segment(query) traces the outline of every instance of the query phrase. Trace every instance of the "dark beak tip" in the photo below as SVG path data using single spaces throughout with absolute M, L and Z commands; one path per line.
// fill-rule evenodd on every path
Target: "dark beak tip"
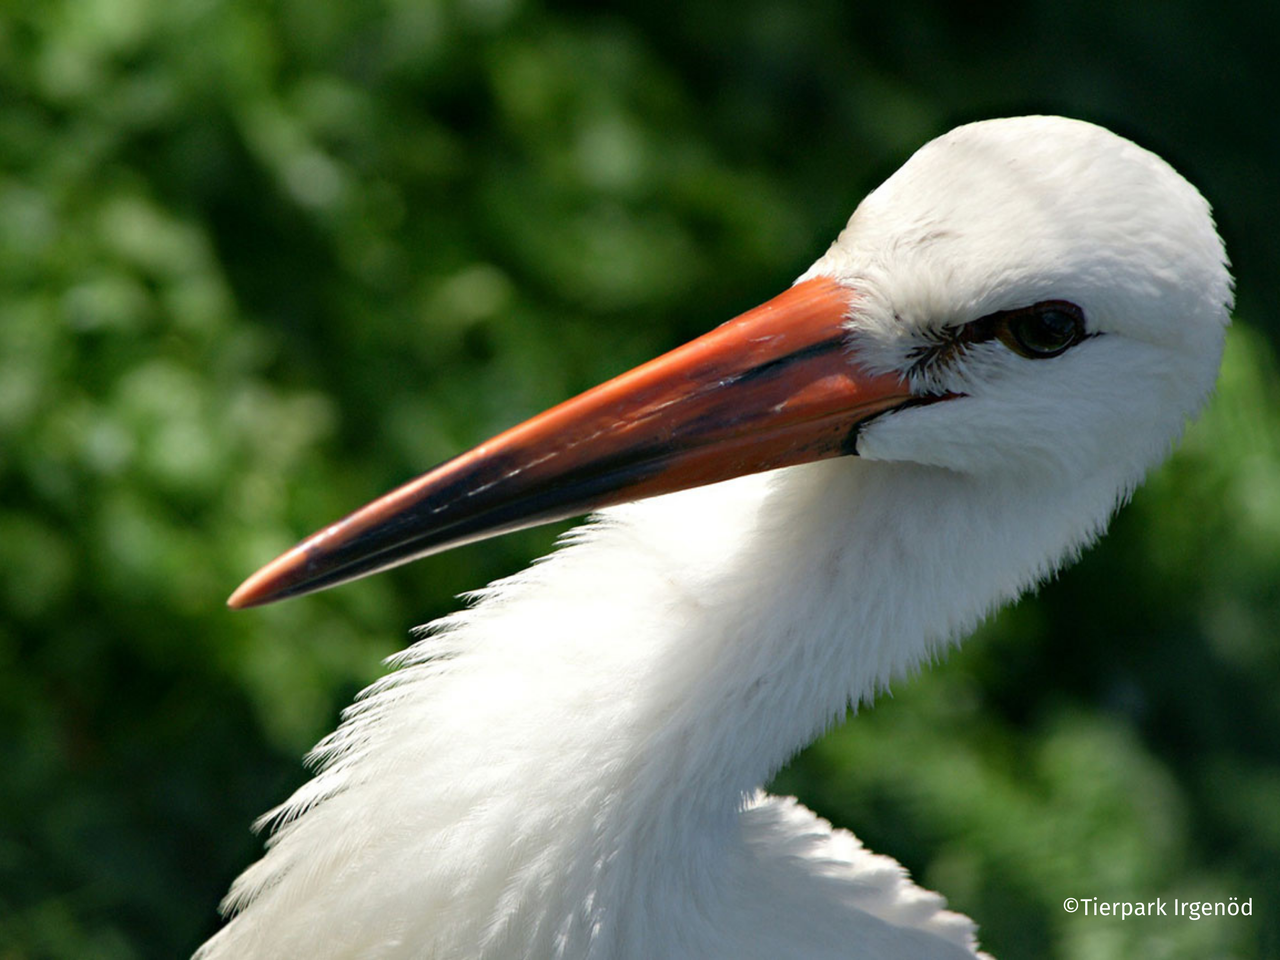
M 290 595 L 291 579 L 283 574 L 288 574 L 289 566 L 284 563 L 287 554 L 259 570 L 244 581 L 230 596 L 226 602 L 227 607 L 233 610 L 239 610 L 266 605 Z
M 251 588 L 248 580 L 227 598 L 226 604 L 229 609 L 240 610 L 259 605 L 267 601 L 254 597 L 254 592 Z

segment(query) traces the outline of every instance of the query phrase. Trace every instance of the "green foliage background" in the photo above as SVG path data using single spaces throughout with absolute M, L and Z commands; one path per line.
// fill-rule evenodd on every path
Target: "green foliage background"
M 958 122 L 1006 113 L 1060 112 L 1104 123 L 1165 155 L 1212 199 L 1237 268 L 1240 306 L 1214 406 L 1078 568 L 990 624 L 959 652 L 807 751 L 777 784 L 890 855 L 981 923 L 984 945 L 1002 959 L 1280 957 L 1280 379 L 1277 374 L 1277 16 L 1274 4 L 1006 2 L 969 10 L 915 0 L 885 3 L 688 0 L 680 5 L 509 0 L 11 0 L 0 5 L 0 959 L 184 956 L 217 927 L 216 901 L 260 847 L 247 825 L 306 777 L 298 759 L 415 625 L 452 609 L 454 594 L 516 569 L 551 546 L 554 529 L 509 536 L 312 598 L 236 615 L 221 606 L 240 579 L 302 535 L 489 434 L 705 329 L 781 289 L 824 248 L 862 195 L 921 143 Z M 1119 920 L 1065 915 L 1065 896 L 1146 901 L 1253 898 L 1252 918 Z

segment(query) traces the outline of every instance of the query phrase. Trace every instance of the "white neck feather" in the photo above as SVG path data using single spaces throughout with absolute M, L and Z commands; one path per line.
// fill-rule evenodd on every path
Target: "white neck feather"
M 360 956 L 612 957 L 675 956 L 675 942 L 701 956 L 748 956 L 723 951 L 730 913 L 777 909 L 777 878 L 752 878 L 765 846 L 811 840 L 823 825 L 783 810 L 753 839 L 746 806 L 784 762 L 828 726 L 967 632 L 989 611 L 1044 576 L 1101 529 L 1115 503 L 1116 477 L 1046 494 L 1043 479 L 1023 487 L 931 468 L 843 458 L 614 509 L 545 562 L 486 590 L 476 605 L 442 622 L 399 658 L 403 666 L 371 691 L 318 751 L 327 767 L 275 814 L 285 821 L 268 855 L 238 881 L 230 900 L 249 907 L 201 956 L 314 953 L 317 938 L 342 957 L 344 944 L 382 943 L 385 952 Z M 947 927 L 936 902 L 919 916 L 896 922 L 890 906 L 860 905 L 865 893 L 834 892 L 836 922 L 819 910 L 809 888 L 777 924 L 834 925 L 832 955 L 847 956 L 854 924 L 840 924 L 838 913 L 880 916 L 917 931 Z M 924 898 L 880 859 L 855 849 L 889 888 Z M 675 930 L 664 926 L 675 915 L 706 928 Z M 835 869 L 814 860 L 812 876 Z

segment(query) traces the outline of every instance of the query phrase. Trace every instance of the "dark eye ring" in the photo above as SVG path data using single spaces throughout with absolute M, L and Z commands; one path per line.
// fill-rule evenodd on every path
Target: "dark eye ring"
M 1076 304 L 1062 300 L 1046 300 L 1024 307 L 992 313 L 959 327 L 946 331 L 934 341 L 918 346 L 912 353 L 912 373 L 920 373 L 950 362 L 973 345 L 997 339 L 1014 352 L 1029 359 L 1041 359 L 1055 357 L 1091 335 L 1086 328 L 1083 311 Z
M 1005 313 L 996 335 L 1007 346 L 1024 357 L 1038 359 L 1058 356 L 1083 339 L 1086 333 L 1082 311 L 1076 305 L 1066 301 L 1044 301 L 1025 308 Z

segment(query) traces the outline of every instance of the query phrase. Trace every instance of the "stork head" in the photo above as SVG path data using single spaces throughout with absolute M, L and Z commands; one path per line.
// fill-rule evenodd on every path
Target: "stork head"
M 1224 250 L 1202 195 L 1159 157 L 1095 125 L 1056 117 L 1028 117 L 971 123 L 930 142 L 862 203 L 830 250 L 804 276 L 832 276 L 854 293 L 848 328 L 853 357 L 870 373 L 900 373 L 915 393 L 955 395 L 956 401 L 893 412 L 863 425 L 857 451 L 866 458 L 915 461 L 972 473 L 1050 473 L 1066 480 L 1105 472 L 1127 489 L 1167 453 L 1189 416 L 1197 413 L 1215 382 L 1233 293 Z
M 472 540 L 614 504 L 751 473 L 836 456 L 912 462 L 975 475 L 999 472 L 1039 483 L 1106 476 L 1119 497 L 1164 454 L 1213 387 L 1231 302 L 1231 280 L 1206 201 L 1160 158 L 1097 126 L 1059 118 L 1032 117 L 972 123 L 927 144 L 861 204 L 834 245 L 790 290 L 686 345 L 501 434 L 321 531 L 255 574 L 231 597 L 232 606 L 253 605 L 330 586 Z

